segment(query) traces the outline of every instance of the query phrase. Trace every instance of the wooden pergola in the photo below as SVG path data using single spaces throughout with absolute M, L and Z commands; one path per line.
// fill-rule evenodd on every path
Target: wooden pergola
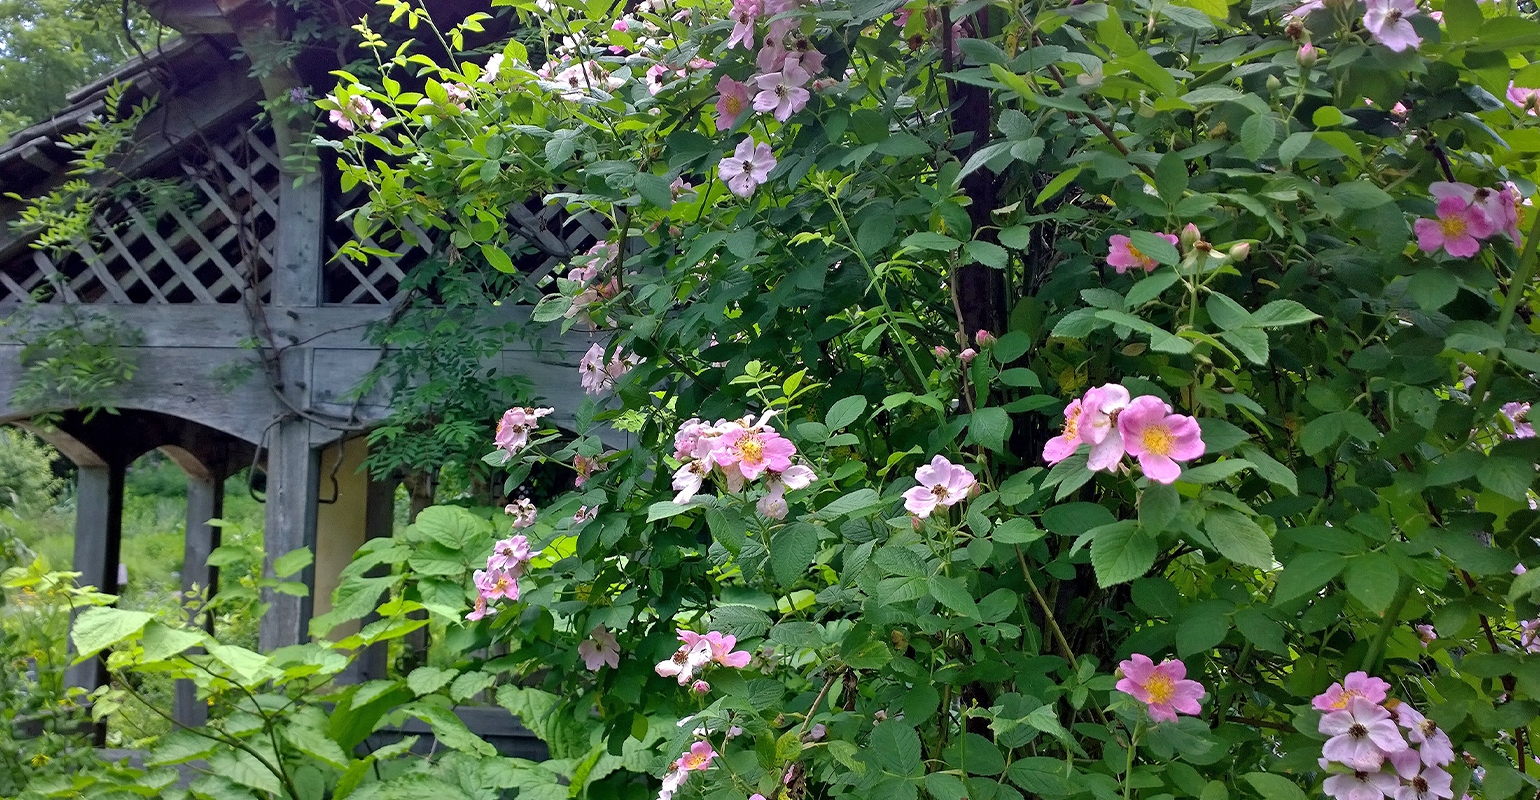
M 294 102 L 289 92 L 306 84 L 292 63 L 258 81 L 239 54 L 279 40 L 286 22 L 267 0 L 166 0 L 143 4 L 183 35 L 69 97 L 70 107 L 0 147 L 0 192 L 35 198 L 67 181 L 70 155 L 61 140 L 101 111 L 112 82 L 130 83 L 127 100 L 156 96 L 155 110 L 140 124 L 138 142 L 115 165 L 120 178 L 175 179 L 185 201 L 154 212 L 132 202 L 105 203 L 98 209 L 92 237 L 61 253 L 33 248 L 34 231 L 0 230 L 0 318 L 25 306 L 34 324 L 69 325 L 91 317 L 137 333 L 123 350 L 139 368 L 131 382 L 114 388 L 110 401 L 121 413 L 89 418 L 78 409 L 15 407 L 10 400 L 23 371 L 19 343 L 0 343 L 0 422 L 24 425 L 43 411 L 63 415 L 61 424 L 36 430 L 80 466 L 74 564 L 84 583 L 115 591 L 125 468 L 140 455 L 158 447 L 189 474 L 184 585 L 217 588 L 217 574 L 205 562 L 219 535 L 207 522 L 220 514 L 223 479 L 252 464 L 266 470 L 266 560 L 304 546 L 314 550 L 317 562 L 302 575 L 311 597 L 271 593 L 259 636 L 264 650 L 305 641 L 309 619 L 325 610 L 338 572 L 365 539 L 391 534 L 393 485 L 372 480 L 358 470 L 366 447 L 359 433 L 389 414 L 384 396 L 352 397 L 351 391 L 382 357 L 366 330 L 388 318 L 403 299 L 398 287 L 414 265 L 432 256 L 431 240 L 361 264 L 334 255 L 353 233 L 340 219 L 356 195 L 344 194 L 328 170 L 292 173 L 284 161 L 300 131 L 272 127 L 258 104 Z M 535 253 L 518 266 L 537 283 L 606 233 L 599 221 L 537 205 L 513 210 Z M 564 343 L 553 334 L 539 348 L 508 349 L 498 358 L 500 371 L 528 376 L 567 424 L 582 398 L 575 361 L 589 341 Z M 188 687 L 178 694 L 178 717 L 196 722 L 200 711 Z M 77 685 L 93 687 L 103 680 L 99 665 L 83 664 L 72 677 Z M 0 220 L 16 220 L 21 204 L 4 200 Z M 529 308 L 512 307 L 499 313 L 527 316 Z

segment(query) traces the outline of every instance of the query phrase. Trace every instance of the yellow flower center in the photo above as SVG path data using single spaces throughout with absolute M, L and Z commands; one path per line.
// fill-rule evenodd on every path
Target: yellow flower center
M 764 448 L 763 443 L 757 436 L 749 435 L 739 439 L 737 447 L 742 461 L 752 464 L 756 464 L 762 461 Z
M 724 100 L 726 108 L 730 116 L 736 116 L 743 110 L 744 104 L 742 100 L 735 96 L 727 96 Z
M 1160 673 L 1154 673 L 1146 680 L 1144 687 L 1150 698 L 1150 702 L 1156 704 L 1168 703 L 1174 697 L 1175 689 L 1175 683 L 1167 676 Z
M 1168 455 L 1175 442 L 1175 438 L 1167 426 L 1149 426 L 1141 433 L 1141 441 L 1145 450 L 1151 454 L 1163 456 Z
M 1068 439 L 1075 439 L 1078 435 L 1078 426 L 1080 417 L 1082 412 L 1078 408 L 1072 415 L 1065 418 L 1063 429 L 1063 438 Z
M 1346 709 L 1351 699 L 1363 696 L 1358 690 L 1344 689 L 1337 698 L 1331 705 L 1332 709 L 1339 710 Z
M 1465 218 L 1459 215 L 1440 219 L 1439 223 L 1445 238 L 1458 238 L 1464 236 L 1468 227 Z
M 685 768 L 688 770 L 696 770 L 703 769 L 710 759 L 707 755 L 690 752 L 683 757 Z

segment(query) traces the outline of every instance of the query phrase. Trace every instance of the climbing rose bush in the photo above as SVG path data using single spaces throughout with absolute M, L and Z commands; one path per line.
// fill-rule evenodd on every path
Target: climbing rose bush
M 611 234 L 557 277 L 532 278 L 498 302 L 533 304 L 525 334 L 545 352 L 564 352 L 585 398 L 514 397 L 501 433 L 487 408 L 487 459 L 516 497 L 536 467 L 572 475 L 571 490 L 493 520 L 491 509 L 433 507 L 402 535 L 364 546 L 314 633 L 375 613 L 359 635 L 309 646 L 345 662 L 365 647 L 428 626 L 433 662 L 382 683 L 328 690 L 316 677 L 263 685 L 280 696 L 326 698 L 354 731 L 411 715 L 426 720 L 450 755 L 423 762 L 315 727 L 348 752 L 334 764 L 282 747 L 271 770 L 312 769 L 339 795 L 448 794 L 464 774 L 535 797 L 1012 798 L 1510 799 L 1539 789 L 1532 733 L 1540 674 L 1534 655 L 1540 524 L 1534 489 L 1540 450 L 1526 415 L 1536 396 L 1536 99 L 1540 27 L 1528 5 L 1460 0 L 1091 2 L 1059 4 L 845 0 L 648 1 L 621 6 L 514 0 L 517 36 L 477 46 L 484 14 L 460 23 L 389 1 L 397 22 L 433 48 L 359 26 L 379 69 L 339 74 L 322 145 L 367 199 L 351 219 L 362 241 L 413 243 L 426 231 L 456 275 L 518 271 L 550 254 L 550 232 L 529 227 L 531 200 L 606 224 Z M 445 709 L 491 696 L 549 743 L 550 762 L 502 761 Z M 117 658 L 176 660 L 127 632 Z M 233 689 L 204 678 L 205 693 L 236 708 Z M 529 552 L 499 544 L 515 522 Z M 559 432 L 544 407 L 576 422 Z

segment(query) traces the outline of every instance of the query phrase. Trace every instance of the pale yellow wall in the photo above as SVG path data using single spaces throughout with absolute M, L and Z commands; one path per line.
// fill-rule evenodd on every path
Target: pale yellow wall
M 328 612 L 332 606 L 331 599 L 341 571 L 350 561 L 355 551 L 364 543 L 366 536 L 366 508 L 368 481 L 360 467 L 367 453 L 367 443 L 363 436 L 349 440 L 340 446 L 343 454 L 342 466 L 334 472 L 337 482 L 335 490 L 332 481 L 333 469 L 337 463 L 339 445 L 334 444 L 322 450 L 320 483 L 318 497 L 325 500 L 336 495 L 336 502 L 318 504 L 315 563 L 315 594 L 313 602 L 313 615 L 319 616 Z M 336 640 L 358 631 L 358 621 L 338 625 L 328 638 Z

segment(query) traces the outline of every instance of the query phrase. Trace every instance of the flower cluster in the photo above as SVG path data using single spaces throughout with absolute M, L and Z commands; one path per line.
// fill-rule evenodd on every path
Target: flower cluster
M 524 535 L 515 535 L 497 542 L 492 553 L 487 560 L 485 570 L 475 570 L 474 581 L 478 595 L 473 608 L 466 618 L 472 621 L 479 620 L 495 612 L 489 604 L 499 600 L 517 601 L 520 596 L 519 579 L 523 574 L 529 562 L 539 552 L 530 550 L 529 542 Z
M 704 635 L 682 629 L 677 633 L 682 644 L 670 658 L 660 662 L 655 667 L 656 674 L 663 677 L 675 677 L 680 686 L 691 686 L 697 693 L 704 694 L 710 686 L 697 677 L 711 664 L 732 668 L 741 668 L 748 665 L 753 655 L 747 651 L 732 651 L 736 644 L 736 637 L 712 630 Z
M 638 356 L 618 350 L 606 363 L 604 346 L 596 341 L 579 361 L 580 382 L 585 392 L 591 395 L 600 395 L 612 389 L 619 380 L 632 369 L 643 362 Z
M 1377 42 L 1396 52 L 1418 48 L 1422 41 L 1409 19 L 1421 13 L 1415 0 L 1366 0 L 1363 26 Z M 1287 15 L 1302 20 L 1311 14 L 1326 9 L 1325 0 L 1310 0 Z
M 1066 407 L 1063 431 L 1046 444 L 1043 455 L 1046 463 L 1055 464 L 1067 458 L 1085 444 L 1092 445 L 1086 466 L 1093 471 L 1116 471 L 1125 455 L 1137 459 L 1144 474 L 1152 480 L 1164 484 L 1173 483 L 1181 474 L 1180 462 L 1201 457 L 1206 451 L 1200 427 L 1193 417 L 1175 413 L 1168 403 L 1149 395 L 1132 398 L 1128 389 L 1118 384 L 1107 384 L 1090 390 Z
M 530 433 L 538 428 L 540 419 L 554 412 L 553 408 L 516 407 L 506 410 L 497 426 L 494 437 L 494 444 L 509 456 L 513 456 L 527 446 Z
M 977 479 L 967 468 L 952 463 L 943 456 L 936 455 L 929 464 L 916 469 L 915 478 L 919 485 L 904 492 L 905 509 L 918 518 L 928 518 L 937 507 L 950 507 L 967 498 L 977 486 Z
M 1444 768 L 1455 759 L 1452 744 L 1446 733 L 1408 704 L 1386 699 L 1390 684 L 1360 671 L 1349 674 L 1342 683 L 1333 685 L 1312 700 L 1312 707 L 1323 712 L 1317 729 L 1330 738 L 1324 743 L 1320 765 L 1332 773 L 1325 781 L 1325 793 L 1338 800 L 1378 800 L 1386 796 L 1401 800 L 1452 799 L 1451 776 Z
M 563 316 L 568 319 L 579 318 L 586 328 L 592 330 L 600 327 L 600 322 L 596 315 L 603 304 L 617 296 L 620 290 L 619 279 L 612 273 L 618 259 L 619 245 L 612 242 L 599 242 L 591 247 L 587 252 L 574 259 L 574 265 L 565 278 L 573 285 L 563 288 L 573 292 L 569 307 Z M 612 321 L 605 319 L 606 325 L 613 325 Z
M 1448 255 L 1468 259 L 1479 251 L 1481 241 L 1500 233 L 1507 235 L 1515 242 L 1519 241 L 1517 208 L 1519 197 L 1517 190 L 1510 186 L 1495 188 L 1480 188 L 1464 183 L 1436 182 L 1430 185 L 1430 192 L 1436 200 L 1436 218 L 1420 218 L 1414 224 L 1419 249 L 1430 254 L 1442 248 Z
M 1197 681 L 1186 679 L 1186 666 L 1181 660 L 1167 659 L 1157 665 L 1145 654 L 1133 654 L 1131 659 L 1120 662 L 1119 669 L 1121 676 L 1114 688 L 1144 703 L 1151 719 L 1156 722 L 1176 722 L 1178 714 L 1195 715 L 1200 713 L 1199 701 L 1206 695 L 1206 689 Z
M 807 488 L 818 477 L 809 467 L 791 462 L 796 452 L 795 445 L 767 424 L 774 412 L 768 410 L 756 421 L 749 416 L 736 421 L 719 420 L 713 425 L 694 418 L 685 422 L 675 434 L 674 456 L 682 465 L 674 472 L 672 485 L 676 492 L 674 503 L 687 503 L 700 491 L 707 477 L 714 472 L 720 476 L 730 492 L 741 492 L 747 484 L 763 477 L 766 494 L 757 501 L 756 508 L 766 517 L 783 520 L 788 510 L 784 495 L 786 490 Z

